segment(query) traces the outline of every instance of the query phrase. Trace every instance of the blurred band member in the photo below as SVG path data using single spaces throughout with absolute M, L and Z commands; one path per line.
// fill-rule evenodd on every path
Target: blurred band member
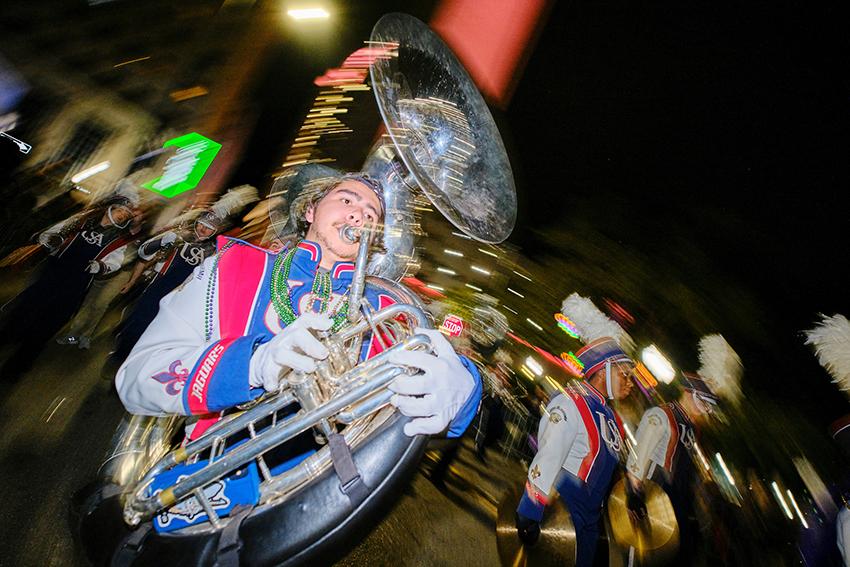
M 679 562 L 687 560 L 698 550 L 698 529 L 694 505 L 696 482 L 700 481 L 696 473 L 699 431 L 718 410 L 718 405 L 722 400 L 733 404 L 739 397 L 740 359 L 721 335 L 704 336 L 699 343 L 701 366 L 697 374 L 685 373 L 682 377 L 683 391 L 678 400 L 648 409 L 642 417 L 636 435 L 635 447 L 627 459 L 627 503 L 632 517 L 638 521 L 646 517 L 646 509 L 643 496 L 643 484 L 646 479 L 651 479 L 661 486 L 669 497 L 677 518 L 680 534 Z
M 556 488 L 570 513 L 575 528 L 577 552 L 576 565 L 583 567 L 592 565 L 599 532 L 599 524 L 603 503 L 608 493 L 623 445 L 621 421 L 610 402 L 628 397 L 633 385 L 630 375 L 634 365 L 615 339 L 599 333 L 624 334 L 620 328 L 597 310 L 589 300 L 573 294 L 564 302 L 563 313 L 575 322 L 582 340 L 588 343 L 576 355 L 583 365 L 585 381 L 568 385 L 548 403 L 539 426 L 538 451 L 529 468 L 525 492 L 518 507 L 516 518 L 519 538 L 527 545 L 533 545 L 538 539 L 545 508 Z
M 3 340 L 15 339 L 23 345 L 7 362 L 5 370 L 13 374 L 26 370 L 46 341 L 62 328 L 79 308 L 85 297 L 94 277 L 114 272 L 121 267 L 127 245 L 133 238 L 130 227 L 139 196 L 128 185 L 119 185 L 116 193 L 97 206 L 53 226 L 39 235 L 38 242 L 50 252 L 38 278 L 15 298 L 6 315 L 2 330 Z

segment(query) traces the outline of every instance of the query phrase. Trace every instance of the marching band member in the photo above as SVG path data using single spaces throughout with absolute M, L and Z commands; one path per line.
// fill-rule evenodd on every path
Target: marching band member
M 109 274 L 120 269 L 128 243 L 134 239 L 129 227 L 140 198 L 131 184 L 119 183 L 114 193 L 99 204 L 51 227 L 39 235 L 38 242 L 50 252 L 42 271 L 36 280 L 16 297 L 13 305 L 6 314 L 2 332 L 5 341 L 12 339 L 24 344 L 6 363 L 5 370 L 16 374 L 26 369 L 48 339 L 62 328 L 77 311 L 85 298 L 94 277 Z
M 630 514 L 638 520 L 646 515 L 642 486 L 645 479 L 655 480 L 666 492 L 677 517 L 681 541 L 689 543 L 679 548 L 679 560 L 683 560 L 696 550 L 697 529 L 693 502 L 694 498 L 693 483 L 697 480 L 696 471 L 699 430 L 716 412 L 719 403 L 737 404 L 741 396 L 740 392 L 741 360 L 720 334 L 706 335 L 699 341 L 699 358 L 702 365 L 696 374 L 685 373 L 682 378 L 683 392 L 677 401 L 650 408 L 643 414 L 636 433 L 634 450 L 630 452 L 627 462 L 627 495 Z
M 116 374 L 117 391 L 128 412 L 147 415 L 181 414 L 201 417 L 189 434 L 192 440 L 216 420 L 221 411 L 278 389 L 283 369 L 307 372 L 315 370 L 317 361 L 328 357 L 327 349 L 312 333 L 340 329 L 347 320 L 348 298 L 358 246 L 343 237 L 341 228 L 380 224 L 384 211 L 382 185 L 364 174 L 344 174 L 331 170 L 334 174 L 310 181 L 290 208 L 290 220 L 303 239 L 277 254 L 235 239 L 219 238 L 219 253 L 196 268 L 191 278 L 161 301 L 159 312 Z M 393 353 L 391 362 L 420 370 L 422 374 L 401 376 L 389 386 L 394 393 L 391 403 L 412 420 L 403 427 L 407 435 L 440 433 L 447 429 L 449 437 L 461 434 L 473 418 L 479 403 L 482 383 L 473 364 L 457 355 L 439 331 L 422 331 L 430 336 L 435 354 L 408 351 Z M 396 298 L 367 285 L 363 295 L 376 310 L 396 302 Z M 364 358 L 381 351 L 379 341 L 364 341 Z
M 831 375 L 835 384 L 847 395 L 850 390 L 850 321 L 843 315 L 838 314 L 831 316 L 821 315 L 821 319 L 813 329 L 805 331 L 806 343 L 813 347 L 819 362 Z M 833 534 L 844 566 L 850 566 L 850 503 L 850 483 L 846 475 L 837 482 L 840 493 L 838 501 L 840 505 L 834 518 L 826 518 L 827 524 L 836 523 Z M 850 441 L 848 441 L 848 415 L 833 424 L 831 434 L 833 438 L 844 450 L 843 457 L 846 464 L 849 453 Z
M 630 377 L 634 364 L 619 344 L 631 342 L 628 335 L 594 306 L 591 301 L 573 293 L 563 302 L 562 313 L 574 322 L 580 337 L 587 345 L 575 354 L 583 365 L 584 381 L 568 385 L 549 402 L 539 425 L 538 451 L 529 468 L 525 492 L 517 510 L 516 519 L 519 538 L 527 545 L 533 545 L 539 536 L 544 510 L 555 487 L 569 511 L 575 528 L 578 566 L 591 566 L 599 533 L 599 522 L 604 499 L 609 491 L 612 476 L 616 469 L 623 444 L 621 420 L 609 402 L 627 398 L 633 385 Z

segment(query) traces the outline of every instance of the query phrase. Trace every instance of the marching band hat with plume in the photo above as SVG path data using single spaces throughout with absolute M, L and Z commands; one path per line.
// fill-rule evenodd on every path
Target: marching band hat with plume
M 234 214 L 247 205 L 258 200 L 258 193 L 255 187 L 248 185 L 242 185 L 230 189 L 223 195 L 206 211 L 199 216 L 196 222 L 204 225 L 213 230 L 217 230 L 224 227 L 231 219 Z
M 631 350 L 633 343 L 631 338 L 622 327 L 599 310 L 591 300 L 574 292 L 564 300 L 562 304 L 561 313 L 573 323 L 581 341 L 586 345 L 576 353 L 576 357 L 580 360 L 583 366 L 583 375 L 587 378 L 610 363 L 633 363 L 632 359 L 626 354 L 626 349 Z
M 850 323 L 845 316 L 838 314 L 831 316 L 820 315 L 821 319 L 814 328 L 804 332 L 806 339 L 805 343 L 812 346 L 819 362 L 832 377 L 834 382 L 846 395 L 850 396 Z
M 706 402 L 716 405 L 720 399 L 737 405 L 742 396 L 740 383 L 743 368 L 740 358 L 721 334 L 710 334 L 702 337 L 699 342 L 699 360 L 701 365 L 696 374 L 685 374 L 683 381 L 683 386 Z

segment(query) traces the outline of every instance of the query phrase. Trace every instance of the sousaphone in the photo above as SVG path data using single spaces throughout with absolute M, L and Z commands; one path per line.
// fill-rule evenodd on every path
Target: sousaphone
M 384 183 L 387 205 L 382 253 L 369 257 L 373 233 L 369 228 L 346 228 L 343 235 L 360 244 L 350 296 L 349 326 L 322 338 L 332 355 L 313 375 L 285 375 L 283 388 L 229 414 L 202 436 L 180 447 L 181 418 L 128 417 L 114 436 L 112 451 L 100 471 L 101 482 L 89 493 L 82 510 L 81 536 L 90 558 L 97 563 L 208 565 L 232 562 L 255 565 L 288 565 L 328 560 L 367 533 L 389 500 L 396 498 L 421 457 L 427 437 L 408 438 L 402 431 L 405 419 L 388 404 L 391 393 L 385 386 L 407 369 L 388 363 L 386 354 L 397 348 L 429 350 L 430 341 L 412 329 L 433 326 L 416 297 L 397 282 L 413 257 L 410 198 L 421 190 L 452 223 L 471 237 L 484 242 L 501 242 L 511 233 L 516 217 L 516 196 L 511 169 L 497 129 L 484 101 L 451 50 L 423 23 L 405 14 L 388 14 L 374 26 L 369 44 L 385 53 L 371 67 L 371 80 L 386 132 L 363 168 Z M 221 515 L 215 508 L 216 484 L 243 474 L 249 468 L 259 471 L 259 503 Z M 206 522 L 166 533 L 150 529 L 152 519 L 178 514 L 206 516 Z M 402 301 L 378 311 L 359 300 L 366 285 L 385 290 Z M 382 353 L 364 362 L 359 361 L 360 346 L 372 336 L 387 343 Z M 307 442 L 313 449 L 293 456 L 294 446 Z M 175 481 L 152 491 L 153 481 L 173 477 Z M 274 465 L 273 458 L 289 458 L 285 471 Z

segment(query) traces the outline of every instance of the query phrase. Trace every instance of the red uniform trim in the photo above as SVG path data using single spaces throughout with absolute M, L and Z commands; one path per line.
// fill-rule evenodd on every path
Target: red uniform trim
M 664 467 L 667 471 L 671 471 L 673 458 L 675 454 L 677 444 L 679 440 L 679 428 L 674 414 L 671 409 L 667 407 L 663 407 L 670 423 L 671 433 L 668 443 L 665 455 Z
M 581 480 L 586 481 L 598 456 L 600 448 L 600 443 L 599 432 L 590 409 L 586 401 L 582 396 L 572 396 L 573 399 L 580 414 L 585 428 L 588 434 L 589 448 L 588 455 L 583 459 L 578 471 L 577 475 Z

